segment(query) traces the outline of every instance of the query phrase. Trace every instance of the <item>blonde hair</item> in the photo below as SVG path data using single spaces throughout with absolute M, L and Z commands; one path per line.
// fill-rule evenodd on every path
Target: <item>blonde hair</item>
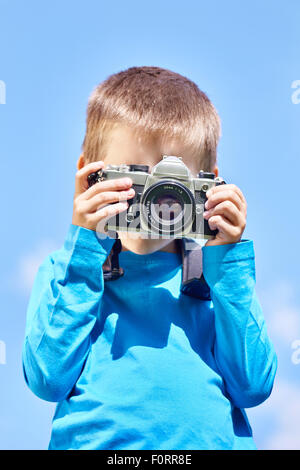
M 152 66 L 142 66 L 140 67 L 132 67 L 118 73 L 111 75 L 94 89 L 90 96 L 87 109 L 86 128 L 86 134 L 82 145 L 85 161 L 90 162 L 104 159 L 106 149 L 109 144 L 109 131 L 117 124 L 125 124 L 130 126 L 141 136 L 153 135 L 165 138 L 179 138 L 183 144 L 192 149 L 192 153 L 199 161 L 199 168 L 210 172 L 216 163 L 217 155 L 217 147 L 221 132 L 220 120 L 215 108 L 204 92 L 200 90 L 196 84 L 187 78 L 179 74 L 163 68 Z

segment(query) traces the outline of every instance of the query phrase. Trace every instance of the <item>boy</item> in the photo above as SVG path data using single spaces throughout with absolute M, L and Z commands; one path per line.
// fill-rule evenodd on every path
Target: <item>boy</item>
M 127 200 L 133 197 L 132 180 L 128 178 L 101 181 L 90 187 L 87 182 L 88 175 L 109 164 L 144 164 L 152 168 L 165 155 L 181 156 L 195 178 L 201 170 L 217 173 L 216 159 L 220 128 L 217 112 L 207 97 L 193 82 L 178 74 L 156 67 L 133 67 L 111 76 L 96 88 L 90 97 L 87 114 L 87 127 L 82 154 L 78 159 L 72 222 L 63 247 L 46 258 L 38 271 L 29 304 L 23 355 L 24 374 L 29 387 L 40 398 L 57 403 L 49 449 L 256 449 L 244 408 L 255 406 L 264 401 L 271 393 L 277 365 L 276 356 L 268 336 L 260 305 L 255 292 L 255 262 L 253 242 L 242 237 L 246 222 L 246 202 L 241 190 L 233 184 L 216 186 L 208 192 L 205 217 L 211 229 L 218 229 L 217 234 L 202 247 L 204 277 L 210 289 L 211 301 L 184 295 L 180 292 L 182 265 L 175 239 L 134 238 L 123 232 L 119 233 L 122 249 L 119 255 L 120 266 L 126 271 L 119 279 L 104 284 L 102 268 L 115 242 L 114 238 L 97 236 L 97 231 L 108 218 L 127 209 Z

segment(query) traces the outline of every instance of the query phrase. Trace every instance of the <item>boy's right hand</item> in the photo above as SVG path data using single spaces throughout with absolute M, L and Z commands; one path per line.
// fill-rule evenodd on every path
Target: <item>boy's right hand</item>
M 72 224 L 77 225 L 92 230 L 100 232 L 104 232 L 104 227 L 107 220 L 111 217 L 127 209 L 129 204 L 126 201 L 134 196 L 135 192 L 132 187 L 132 180 L 127 177 L 99 182 L 90 187 L 88 185 L 87 176 L 91 173 L 99 170 L 105 166 L 103 161 L 88 163 L 76 173 L 75 182 L 75 191 L 73 205 L 73 211 Z

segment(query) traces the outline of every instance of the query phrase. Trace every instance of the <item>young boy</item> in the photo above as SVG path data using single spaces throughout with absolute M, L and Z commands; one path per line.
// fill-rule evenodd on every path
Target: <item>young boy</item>
M 211 301 L 182 294 L 180 290 L 182 273 L 181 259 L 175 238 L 134 238 L 123 232 L 118 232 L 122 247 L 118 260 L 125 274 L 116 280 L 104 283 L 102 268 L 115 242 L 113 238 L 100 236 L 97 231 L 108 218 L 127 209 L 127 200 L 133 197 L 132 180 L 126 177 L 99 182 L 88 188 L 87 175 L 109 164 L 144 164 L 152 168 L 165 155 L 180 156 L 195 178 L 201 169 L 219 174 L 216 164 L 217 146 L 220 134 L 220 123 L 216 110 L 205 94 L 190 80 L 176 73 L 156 67 L 133 67 L 111 76 L 97 87 L 90 97 L 87 114 L 87 128 L 76 176 L 73 218 L 63 247 L 48 256 L 39 268 L 29 303 L 23 355 L 24 374 L 29 387 L 40 398 L 57 403 L 49 449 L 256 449 L 244 408 L 256 406 L 265 400 L 271 392 L 277 365 L 276 355 L 267 334 L 265 322 L 255 290 L 255 259 L 253 241 L 242 238 L 246 222 L 246 202 L 242 191 L 232 183 L 216 186 L 208 192 L 205 217 L 211 229 L 219 231 L 202 248 L 203 274 L 210 291 Z

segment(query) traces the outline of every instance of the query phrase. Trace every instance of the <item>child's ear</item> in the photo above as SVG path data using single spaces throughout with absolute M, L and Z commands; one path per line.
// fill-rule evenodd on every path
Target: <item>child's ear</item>
M 77 169 L 80 170 L 85 164 L 84 158 L 84 154 L 81 154 L 79 158 L 78 157 L 77 165 Z
M 217 177 L 219 173 L 218 167 L 216 165 L 213 170 L 213 172 L 215 175 Z

